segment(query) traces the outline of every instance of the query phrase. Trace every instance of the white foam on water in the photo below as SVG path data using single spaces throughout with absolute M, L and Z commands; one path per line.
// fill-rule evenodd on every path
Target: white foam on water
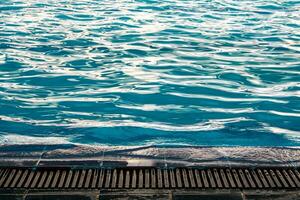
M 18 135 L 14 134 L 9 134 L 11 135 L 4 135 L 0 136 L 0 144 L 5 145 L 29 145 L 33 144 L 48 145 L 67 144 L 71 144 L 70 143 L 66 137 L 44 137 Z

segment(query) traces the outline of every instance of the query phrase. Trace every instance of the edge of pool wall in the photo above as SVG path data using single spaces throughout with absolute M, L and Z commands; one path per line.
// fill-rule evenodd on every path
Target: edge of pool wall
M 69 144 L 63 145 L 51 145 L 29 144 L 23 145 L 0 145 L 0 166 L 14 166 L 27 167 L 50 166 L 95 167 L 109 168 L 132 167 L 156 167 L 163 168 L 186 167 L 212 167 L 216 166 L 229 167 L 241 167 L 245 166 L 250 167 L 258 167 L 256 166 L 267 167 L 277 166 L 286 167 L 300 167 L 300 147 L 229 147 L 207 146 L 128 146 L 100 146 L 78 145 Z
M 239 200 L 262 199 L 266 200 L 271 199 L 300 199 L 300 148 L 296 147 L 291 148 L 285 147 L 223 147 L 167 146 L 119 147 L 72 145 L 1 145 L 0 150 L 0 199 L 27 200 L 35 200 L 72 199 L 76 200 L 123 199 L 167 199 L 171 200 L 206 199 L 232 199 Z

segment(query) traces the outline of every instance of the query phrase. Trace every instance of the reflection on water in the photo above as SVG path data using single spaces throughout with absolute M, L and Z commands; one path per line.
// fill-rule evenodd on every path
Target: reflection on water
M 256 0 L 252 1 L 215 0 L 211 1 L 203 0 L 82 0 L 76 1 L 54 0 L 7 0 L 0 3 L 0 143 L 28 143 L 54 141 L 61 143 L 101 144 L 116 145 L 175 144 L 204 145 L 264 145 L 268 146 L 299 145 L 300 126 L 300 2 L 291 0 Z

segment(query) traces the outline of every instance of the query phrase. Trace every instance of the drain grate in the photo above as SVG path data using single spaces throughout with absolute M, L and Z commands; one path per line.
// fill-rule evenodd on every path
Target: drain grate
M 149 189 L 159 189 L 172 188 L 177 189 L 214 188 L 229 189 L 233 188 L 246 189 L 300 189 L 300 174 L 299 169 L 293 168 L 207 168 L 203 169 L 187 168 L 164 169 L 152 168 L 127 168 L 105 169 L 82 169 L 60 168 L 0 168 L 0 188 L 53 189 Z

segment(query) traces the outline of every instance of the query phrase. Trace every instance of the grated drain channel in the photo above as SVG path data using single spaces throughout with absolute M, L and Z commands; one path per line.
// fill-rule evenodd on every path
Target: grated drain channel
M 181 189 L 189 189 L 204 188 L 211 189 L 215 188 L 224 189 L 300 189 L 300 173 L 298 168 L 207 168 L 202 169 L 192 168 L 180 168 L 170 169 L 148 168 L 127 168 L 105 169 L 83 169 L 61 168 L 0 168 L 0 188 L 5 189 L 68 189 L 164 189 L 168 188 Z

